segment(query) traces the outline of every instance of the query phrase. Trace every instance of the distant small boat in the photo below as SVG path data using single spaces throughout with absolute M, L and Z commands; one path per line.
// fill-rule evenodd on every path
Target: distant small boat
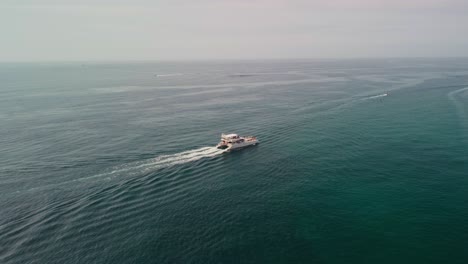
M 256 137 L 250 136 L 243 137 L 236 134 L 222 134 L 221 136 L 221 140 L 216 147 L 219 149 L 224 149 L 228 151 L 254 145 L 258 144 L 259 142 Z

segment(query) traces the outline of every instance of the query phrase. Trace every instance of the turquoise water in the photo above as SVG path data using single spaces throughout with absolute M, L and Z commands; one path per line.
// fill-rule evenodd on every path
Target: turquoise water
M 392 60 L 338 60 L 137 63 L 0 64 L 0 263 L 468 263 L 468 251 L 468 59 L 396 59 Z M 224 153 L 213 148 L 222 132 L 257 136 L 262 144 L 231 153 Z

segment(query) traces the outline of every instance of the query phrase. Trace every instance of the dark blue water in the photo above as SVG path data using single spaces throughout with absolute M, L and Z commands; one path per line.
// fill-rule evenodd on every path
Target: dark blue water
M 468 263 L 468 59 L 397 59 L 386 60 L 256 61 L 181 63 L 138 63 L 0 64 L 0 263 Z M 222 132 L 258 136 L 261 145 L 226 154 L 214 148 Z

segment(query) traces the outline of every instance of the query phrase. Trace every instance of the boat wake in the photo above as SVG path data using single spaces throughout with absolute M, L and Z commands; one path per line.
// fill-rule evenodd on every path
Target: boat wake
M 150 172 L 158 169 L 195 161 L 206 158 L 214 157 L 224 152 L 224 150 L 218 149 L 215 147 L 202 147 L 202 148 L 190 150 L 174 154 L 164 155 L 159 156 L 154 158 L 122 165 L 112 168 L 110 172 L 104 174 L 111 176 L 115 174 L 131 174 L 129 175 L 138 174 L 142 174 Z
M 172 73 L 170 74 L 155 74 L 155 76 L 160 77 L 168 77 L 177 76 L 181 76 L 184 74 L 180 73 Z
M 380 98 L 388 96 L 388 94 L 386 93 L 382 94 L 366 97 L 362 99 L 364 100 L 373 99 L 375 99 Z
M 468 113 L 466 111 L 466 107 L 464 103 L 464 94 L 467 90 L 468 92 L 468 87 L 467 87 L 452 91 L 447 94 L 447 95 L 449 99 L 453 102 L 456 108 L 456 111 L 461 123 L 462 128 L 466 131 L 468 128 L 467 118 Z
M 98 174 L 91 175 L 61 182 L 39 186 L 22 191 L 27 192 L 32 191 L 69 184 L 77 182 L 86 182 L 99 179 L 104 180 L 108 180 L 120 177 L 133 177 L 142 175 L 153 172 L 159 169 L 170 167 L 175 165 L 187 163 L 206 158 L 214 157 L 221 154 L 226 151 L 213 147 L 202 147 L 202 148 L 190 150 L 178 153 L 166 155 L 162 155 L 154 158 L 129 163 L 112 167 Z

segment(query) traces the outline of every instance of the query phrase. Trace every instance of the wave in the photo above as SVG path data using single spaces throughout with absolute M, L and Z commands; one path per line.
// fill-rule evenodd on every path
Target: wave
M 215 89 L 224 88 L 233 89 L 238 87 L 241 88 L 257 88 L 267 86 L 279 86 L 286 85 L 303 84 L 314 83 L 337 82 L 344 82 L 346 79 L 339 77 L 327 77 L 325 78 L 314 78 L 290 80 L 247 82 L 226 83 L 214 84 L 179 85 L 146 86 L 134 85 L 123 86 L 103 87 L 98 87 L 92 88 L 92 91 L 99 93 L 109 93 L 132 92 L 150 90 L 168 90 L 181 89 L 179 90 L 188 89 Z M 156 74 L 156 77 L 160 77 L 161 75 Z

